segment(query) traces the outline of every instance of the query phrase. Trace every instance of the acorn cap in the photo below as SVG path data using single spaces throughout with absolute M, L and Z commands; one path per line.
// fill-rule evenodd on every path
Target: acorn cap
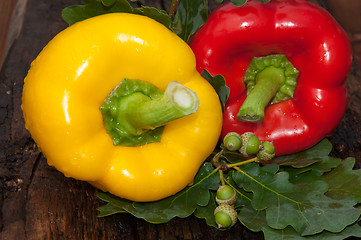
M 216 197 L 216 201 L 219 205 L 223 205 L 227 204 L 230 205 L 234 205 L 236 201 L 237 197 L 236 191 L 231 187 L 227 185 L 223 185 L 218 188 Z
M 230 151 L 234 151 L 238 150 L 241 146 L 242 144 L 241 139 L 241 135 L 235 132 L 229 132 L 225 137 L 224 136 L 223 143 L 226 149 Z
M 240 153 L 246 157 L 248 157 L 248 155 L 252 155 L 257 153 L 259 150 L 260 142 L 258 138 L 256 137 L 254 133 L 250 132 L 246 132 L 241 135 L 242 146 L 241 147 L 239 150 Z
M 229 228 L 236 224 L 237 220 L 237 215 L 238 215 L 233 206 L 229 205 L 220 205 L 215 209 L 214 214 L 215 218 L 217 225 L 218 223 L 218 228 Z
M 272 159 L 275 155 L 275 150 L 273 144 L 273 143 L 265 141 L 261 143 L 261 148 L 257 155 L 258 159 L 262 161 L 268 161 Z

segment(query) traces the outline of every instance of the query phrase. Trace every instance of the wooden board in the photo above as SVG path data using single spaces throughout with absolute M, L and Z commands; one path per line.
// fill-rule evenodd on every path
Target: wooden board
M 154 225 L 126 214 L 120 214 L 104 218 L 97 218 L 97 207 L 104 203 L 95 196 L 98 191 L 87 183 L 66 178 L 59 172 L 47 165 L 46 160 L 38 150 L 29 134 L 25 129 L 21 109 L 21 99 L 23 80 L 32 61 L 51 38 L 67 26 L 61 18 L 61 9 L 67 6 L 80 3 L 80 0 L 29 0 L 24 23 L 20 36 L 11 49 L 0 73 L 0 223 L 0 239 L 25 239 L 29 240 L 48 239 L 153 239 L 224 239 L 263 239 L 263 234 L 250 232 L 239 223 L 229 231 L 219 231 L 206 225 L 205 221 L 192 217 L 185 219 L 174 219 L 165 224 Z M 344 158 L 349 156 L 356 157 L 360 169 L 361 160 L 361 71 L 355 64 L 348 80 L 349 104 L 345 117 L 330 139 L 334 145 L 333 155 Z
M 11 46 L 18 36 L 21 30 L 23 22 L 24 13 L 26 8 L 27 0 L 2 0 L 0 3 L 0 70 L 4 60 Z

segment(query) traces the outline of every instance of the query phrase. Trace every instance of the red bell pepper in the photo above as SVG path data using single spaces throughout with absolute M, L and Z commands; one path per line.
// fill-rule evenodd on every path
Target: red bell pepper
M 347 36 L 343 30 L 327 11 L 315 4 L 302 0 L 272 0 L 266 4 L 255 0 L 250 0 L 240 8 L 230 3 L 223 4 L 210 15 L 207 21 L 194 35 L 190 41 L 190 45 L 196 55 L 197 69 L 200 73 L 205 69 L 213 75 L 223 75 L 230 90 L 230 95 L 227 101 L 224 114 L 224 124 L 222 132 L 222 138 L 229 132 L 236 132 L 240 134 L 247 132 L 252 132 L 262 141 L 274 141 L 276 155 L 283 155 L 301 151 L 314 145 L 326 136 L 329 136 L 339 123 L 344 115 L 347 103 L 346 79 L 351 67 L 352 59 L 350 44 Z M 253 64 L 249 65 L 254 57 L 262 57 L 275 54 L 280 54 L 267 59 L 254 59 Z M 289 97 L 274 101 L 273 95 L 280 94 L 282 98 L 288 92 Z M 256 104 L 266 105 L 262 118 L 263 109 L 253 110 Z M 254 78 L 246 89 L 243 79 Z M 287 83 L 278 91 L 273 89 L 275 85 Z M 296 81 L 287 84 L 289 77 L 295 77 Z M 254 87 L 255 83 L 264 82 L 265 86 Z M 247 97 L 251 99 L 241 107 Z M 246 70 L 251 76 L 245 76 Z M 270 72 L 270 67 L 277 70 Z M 298 70 L 291 69 L 292 65 Z M 255 115 L 258 110 L 260 116 Z M 289 61 L 285 60 L 284 55 Z

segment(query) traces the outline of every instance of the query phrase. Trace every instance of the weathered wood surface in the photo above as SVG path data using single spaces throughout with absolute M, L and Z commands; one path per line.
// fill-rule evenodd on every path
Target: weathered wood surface
M 97 190 L 87 183 L 66 178 L 59 172 L 47 165 L 46 160 L 37 149 L 29 134 L 25 129 L 21 109 L 21 99 L 23 80 L 31 63 L 47 42 L 66 26 L 61 17 L 61 9 L 70 5 L 80 3 L 80 0 L 58 0 L 54 1 L 36 0 L 29 0 L 22 32 L 10 51 L 0 75 L 0 239 L 35 239 L 168 239 L 263 239 L 263 235 L 259 233 L 252 233 L 239 224 L 227 231 L 219 231 L 206 225 L 205 221 L 190 217 L 186 219 L 174 219 L 165 224 L 154 225 L 126 214 L 121 214 L 104 218 L 97 218 L 97 207 L 104 203 L 95 197 Z M 349 98 L 349 104 L 345 117 L 330 139 L 334 145 L 333 155 L 344 158 L 350 156 L 354 157 L 358 160 L 357 167 L 361 167 L 361 69 L 355 64 L 348 80 Z
M 24 14 L 26 6 L 27 0 L 2 0 L 0 3 L 0 70 L 4 60 L 12 44 L 18 36 L 21 30 L 23 19 Z

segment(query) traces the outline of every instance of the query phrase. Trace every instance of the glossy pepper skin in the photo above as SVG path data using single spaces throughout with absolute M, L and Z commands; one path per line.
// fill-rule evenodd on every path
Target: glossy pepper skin
M 230 87 L 230 95 L 226 105 L 222 137 L 229 132 L 253 132 L 262 141 L 274 141 L 276 155 L 281 155 L 293 153 L 309 148 L 326 136 L 330 135 L 342 119 L 347 105 L 347 95 L 345 81 L 349 72 L 352 60 L 350 44 L 346 34 L 330 14 L 319 6 L 303 0 L 272 0 L 266 4 L 255 0 L 249 0 L 244 6 L 238 7 L 230 3 L 223 4 L 210 15 L 208 20 L 195 34 L 189 43 L 196 56 L 197 68 L 200 73 L 205 68 L 213 75 L 220 74 L 225 77 L 227 86 Z M 299 72 L 293 98 L 285 101 L 270 105 L 265 110 L 265 116 L 263 121 L 255 123 L 240 120 L 236 116 L 246 97 L 246 91 L 243 79 L 246 70 L 253 57 L 267 56 L 271 54 L 284 54 Z
M 114 13 L 96 17 L 79 22 L 67 28 L 49 42 L 32 64 L 24 83 L 22 106 L 26 127 L 49 163 L 67 176 L 86 181 L 103 190 L 108 191 L 120 197 L 136 201 L 155 201 L 176 193 L 191 183 L 201 164 L 212 152 L 220 135 L 222 123 L 222 110 L 216 93 L 212 87 L 196 70 L 195 57 L 188 45 L 165 27 L 152 19 L 143 16 L 121 13 Z M 170 122 L 165 126 L 160 142 L 134 147 L 115 146 L 105 129 L 100 107 L 109 94 L 124 78 L 146 81 L 164 91 L 170 81 L 177 81 L 197 93 L 200 104 L 196 113 Z

